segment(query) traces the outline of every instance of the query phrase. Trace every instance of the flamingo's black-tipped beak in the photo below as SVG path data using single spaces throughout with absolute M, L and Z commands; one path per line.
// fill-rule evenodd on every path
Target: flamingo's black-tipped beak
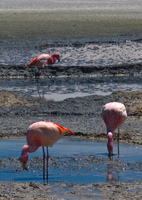
M 26 162 L 22 163 L 23 170 L 27 170 L 26 163 L 24 163 Z
M 108 155 L 109 159 L 111 157 L 112 153 L 113 152 L 109 152 Z
M 58 59 L 58 62 L 60 62 L 60 56 Z

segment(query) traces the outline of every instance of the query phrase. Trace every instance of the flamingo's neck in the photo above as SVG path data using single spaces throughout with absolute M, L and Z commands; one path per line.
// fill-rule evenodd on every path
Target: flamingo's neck
M 55 62 L 55 58 L 52 56 L 48 58 L 47 64 L 50 65 L 54 64 Z
M 112 136 L 112 132 L 108 132 L 107 136 L 108 140 L 107 146 L 109 154 L 110 156 L 113 150 L 113 143 Z
M 54 54 L 49 58 L 48 59 L 48 63 L 49 65 L 53 65 L 55 63 L 55 59 Z
M 53 53 L 52 58 L 52 64 L 56 63 L 55 62 L 55 57 Z
M 54 53 L 51 57 L 51 63 L 49 64 L 54 64 L 57 58 L 58 61 L 60 61 L 60 58 L 58 53 Z
M 24 145 L 22 149 L 22 152 L 20 158 L 21 163 L 27 163 L 28 159 L 28 155 L 27 152 L 31 153 L 36 151 L 38 148 L 38 146 L 34 146 Z

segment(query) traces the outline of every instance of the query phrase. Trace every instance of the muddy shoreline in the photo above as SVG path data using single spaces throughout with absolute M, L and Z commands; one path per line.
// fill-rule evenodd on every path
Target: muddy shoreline
M 89 76 L 102 77 L 108 77 L 129 76 L 133 77 L 137 76 L 140 77 L 142 73 L 142 63 L 139 63 L 135 64 L 126 64 L 115 66 L 106 66 L 102 67 L 88 66 L 48 66 L 46 70 L 47 70 L 47 74 L 52 78 L 53 77 L 62 77 L 60 76 L 68 77 L 72 76 L 81 77 L 81 76 L 85 77 Z M 16 66 L 0 65 L 0 78 L 38 78 L 37 73 L 37 69 L 34 67 L 26 68 L 25 70 L 24 66 Z M 41 78 L 45 78 L 45 77 L 41 72 L 40 77 Z
M 2 182 L 0 191 L 1 191 L 0 197 L 4 200 L 7 199 L 26 199 L 30 200 L 37 199 L 43 199 L 43 200 L 47 199 L 51 200 L 56 199 L 79 199 L 83 200 L 90 199 L 107 199 L 105 200 L 112 199 L 118 199 L 116 200 L 123 199 L 141 199 L 142 191 L 141 192 L 142 184 L 142 183 L 124 183 L 120 182 L 112 183 L 106 183 L 104 184 L 100 183 L 84 185 L 82 183 L 81 185 L 75 184 L 70 184 L 58 183 L 54 185 L 55 188 L 56 189 L 52 188 L 53 185 L 44 185 L 40 183 L 34 182 L 26 183 L 8 182 L 10 183 L 4 182 Z M 68 187 L 68 189 L 69 190 L 64 193 L 60 191 L 65 190 L 66 190 Z

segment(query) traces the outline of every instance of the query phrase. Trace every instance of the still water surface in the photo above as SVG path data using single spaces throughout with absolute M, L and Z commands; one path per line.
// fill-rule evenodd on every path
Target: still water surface
M 114 155 L 111 161 L 108 160 L 107 153 L 106 142 L 102 142 L 83 140 L 72 139 L 68 139 L 64 138 L 59 141 L 51 148 L 49 148 L 50 159 L 49 162 L 49 183 L 59 182 L 76 183 L 89 183 L 104 182 L 108 181 L 111 176 L 111 180 L 118 181 L 118 180 L 126 182 L 138 181 L 141 182 L 142 180 L 142 159 L 141 154 L 142 150 L 142 146 L 138 145 L 120 144 L 120 160 L 118 160 L 117 155 L 117 144 L 114 144 Z M 8 163 L 4 168 L 1 163 L 0 166 L 0 181 L 35 181 L 42 182 L 42 160 L 38 158 L 42 157 L 42 150 L 40 147 L 35 153 L 29 154 L 29 171 L 22 171 L 21 163 L 17 160 L 21 153 L 22 146 L 26 143 L 25 139 L 0 139 L 0 160 Z M 36 162 L 39 162 L 39 167 L 34 163 L 36 158 L 37 158 Z M 12 164 L 16 160 L 17 164 Z
M 115 91 L 116 91 L 120 90 L 129 92 L 132 91 L 141 91 L 142 89 L 142 81 L 141 77 L 132 77 L 128 76 L 128 77 L 87 77 L 69 77 L 71 78 L 63 77 L 59 77 L 53 78 L 53 82 L 47 78 L 43 79 L 40 79 L 38 83 L 33 78 L 32 80 L 26 79 L 0 79 L 0 90 L 13 91 L 22 91 L 28 93 L 33 96 L 39 97 L 43 99 L 48 100 L 61 101 L 67 98 L 81 97 L 89 95 L 108 95 Z

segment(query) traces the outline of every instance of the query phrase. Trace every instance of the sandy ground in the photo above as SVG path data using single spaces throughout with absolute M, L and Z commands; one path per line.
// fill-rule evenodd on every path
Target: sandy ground
M 142 22 L 141 18 L 137 17 L 133 17 L 133 13 L 127 13 L 129 14 L 123 17 L 124 13 L 118 13 L 118 17 L 115 17 L 115 15 L 109 13 L 104 13 L 103 18 L 99 12 L 89 11 L 67 11 L 69 12 L 64 11 L 60 12 L 61 11 L 52 12 L 48 11 L 49 12 L 0 12 L 0 39 L 38 39 L 45 38 L 57 40 L 73 39 L 73 38 L 77 39 L 88 38 L 92 39 L 96 39 L 100 37 L 119 37 L 123 36 L 128 37 L 133 37 L 133 35 L 139 37 L 142 31 Z

